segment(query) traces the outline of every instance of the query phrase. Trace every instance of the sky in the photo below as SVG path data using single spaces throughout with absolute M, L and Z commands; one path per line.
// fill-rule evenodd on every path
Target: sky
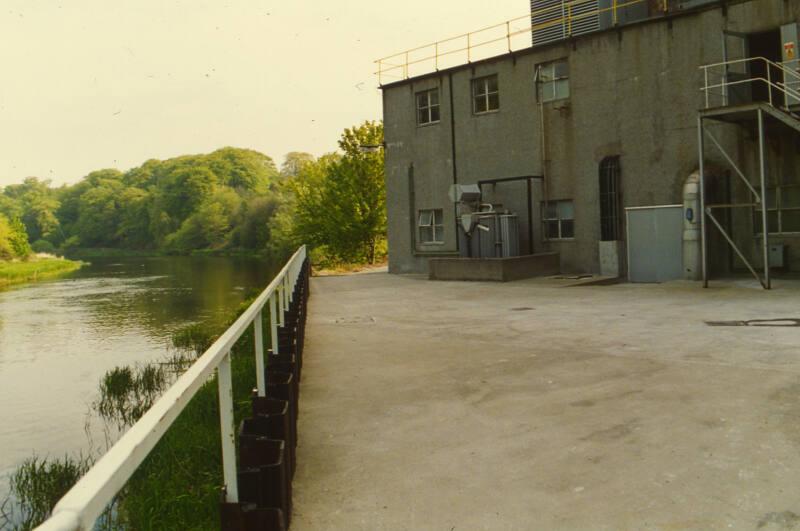
M 163 159 L 185 154 L 205 153 L 224 146 L 256 149 L 274 158 L 278 165 L 288 151 L 307 151 L 317 156 L 336 149 L 336 142 L 343 128 L 382 117 L 374 59 L 526 14 L 528 0 L 507 0 L 490 5 L 484 0 L 439 1 L 323 0 L 3 0 L 0 6 L 0 187 L 32 176 L 52 180 L 55 185 L 75 182 L 94 169 L 113 167 L 126 170 L 152 158 Z

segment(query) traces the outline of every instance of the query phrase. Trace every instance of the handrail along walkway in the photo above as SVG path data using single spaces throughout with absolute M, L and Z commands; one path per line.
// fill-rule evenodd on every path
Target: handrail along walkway
M 295 287 L 303 273 L 307 255 L 306 247 L 302 246 L 293 255 L 267 287 L 246 310 L 121 438 L 98 461 L 67 493 L 56 505 L 50 518 L 36 529 L 40 531 L 72 531 L 91 530 L 95 522 L 152 450 L 203 384 L 218 370 L 224 484 L 226 501 L 232 503 L 238 502 L 234 416 L 231 373 L 231 348 L 250 326 L 254 326 L 258 396 L 266 396 L 262 323 L 262 313 L 268 305 L 271 328 L 272 352 L 278 353 L 278 326 L 283 324 L 285 311 L 289 308 Z

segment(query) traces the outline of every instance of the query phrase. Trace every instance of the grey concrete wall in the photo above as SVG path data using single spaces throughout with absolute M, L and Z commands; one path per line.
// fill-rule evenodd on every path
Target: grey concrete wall
M 702 105 L 700 66 L 722 60 L 722 29 L 744 32 L 765 31 L 800 18 L 800 0 L 759 0 L 730 4 L 725 12 L 719 6 L 663 20 L 653 20 L 501 57 L 384 87 L 390 262 L 390 272 L 425 272 L 427 257 L 456 252 L 455 213 L 446 192 L 454 180 L 453 142 L 455 146 L 456 181 L 469 184 L 484 179 L 546 173 L 549 200 L 573 199 L 575 208 L 575 238 L 567 241 L 542 241 L 539 204 L 544 198 L 542 186 L 534 186 L 534 252 L 553 251 L 560 253 L 563 272 L 599 272 L 599 235 L 598 168 L 604 156 L 620 155 L 622 171 L 623 207 L 681 203 L 683 182 L 698 165 L 696 119 Z M 560 58 L 569 58 L 570 99 L 544 104 L 540 115 L 534 80 L 536 65 Z M 487 187 L 486 197 L 519 214 L 522 252 L 531 252 L 527 244 L 527 200 L 524 182 Z M 417 208 L 444 208 L 446 229 L 444 245 L 422 247 L 414 242 L 413 228 Z M 756 161 L 752 133 L 736 126 L 715 127 L 715 134 L 755 178 Z M 476 116 L 471 111 L 471 78 L 497 73 L 499 77 L 500 111 Z M 420 127 L 416 125 L 414 92 L 440 86 L 441 123 Z M 785 146 L 772 148 L 772 179 L 796 179 L 797 157 Z M 750 211 L 731 217 L 738 240 L 752 255 L 756 244 Z M 710 245 L 713 269 L 723 271 L 733 262 L 721 238 L 713 233 Z M 709 167 L 723 177 L 729 167 L 711 147 L 707 153 Z M 731 196 L 738 201 L 743 187 L 731 178 Z M 544 157 L 542 153 L 541 122 L 546 136 Z M 800 238 L 791 240 L 800 250 Z M 800 255 L 794 267 L 800 268 Z

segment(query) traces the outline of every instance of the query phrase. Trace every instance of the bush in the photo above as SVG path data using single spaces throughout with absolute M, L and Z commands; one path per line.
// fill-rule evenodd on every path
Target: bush
M 32 250 L 36 253 L 40 253 L 55 254 L 56 250 L 54 245 L 50 241 L 42 239 L 40 239 L 35 242 L 31 245 Z
M 24 225 L 19 218 L 15 218 L 11 223 L 11 232 L 9 240 L 12 248 L 17 258 L 23 259 L 27 259 L 30 255 L 32 251 L 28 240 L 28 236 Z

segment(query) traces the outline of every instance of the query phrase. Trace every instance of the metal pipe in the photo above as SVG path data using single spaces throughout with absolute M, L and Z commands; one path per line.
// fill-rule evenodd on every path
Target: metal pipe
M 266 396 L 265 370 L 263 340 L 263 314 L 260 310 L 254 320 L 255 353 L 256 359 L 256 379 L 258 396 L 262 397 Z
M 533 231 L 532 199 L 532 179 L 528 177 L 527 182 L 527 206 L 528 228 L 528 236 L 529 254 L 534 254 Z
M 235 424 L 233 406 L 233 393 L 231 369 L 231 354 L 227 352 L 218 367 L 218 379 L 219 407 L 222 449 L 223 479 L 225 487 L 225 498 L 228 503 L 238 503 L 238 491 L 236 457 L 235 438 Z
M 699 168 L 700 205 L 701 213 L 700 221 L 701 241 L 701 257 L 702 269 L 703 287 L 708 288 L 707 247 L 706 222 L 705 193 L 704 148 L 704 124 L 702 116 L 698 116 L 697 122 L 698 132 Z
M 759 108 L 757 112 L 758 114 L 759 150 L 759 160 L 761 191 L 762 215 L 762 246 L 764 266 L 764 274 L 765 280 L 764 285 L 765 289 L 771 289 L 771 283 L 769 261 L 769 240 L 768 219 L 766 191 L 766 171 L 765 148 L 763 111 Z

